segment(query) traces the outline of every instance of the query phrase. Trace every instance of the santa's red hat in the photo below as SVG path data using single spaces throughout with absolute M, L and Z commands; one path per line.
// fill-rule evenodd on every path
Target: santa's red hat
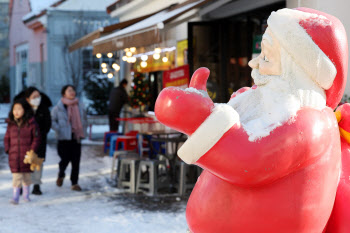
M 272 13 L 268 19 L 268 25 L 273 34 L 278 40 L 282 47 L 287 51 L 312 79 L 316 83 L 326 91 L 326 104 L 333 109 L 337 106 L 341 99 L 346 85 L 348 61 L 348 49 L 346 33 L 342 24 L 336 17 L 313 9 L 305 8 L 298 8 L 294 9 L 283 9 Z

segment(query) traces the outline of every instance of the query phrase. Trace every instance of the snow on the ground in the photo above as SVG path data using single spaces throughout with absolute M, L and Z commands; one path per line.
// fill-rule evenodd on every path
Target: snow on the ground
M 101 133 L 108 132 L 109 130 L 109 125 L 92 125 L 92 132 L 95 133 Z
M 50 144 L 47 149 L 47 158 L 44 164 L 42 190 L 44 195 L 40 196 L 31 195 L 32 202 L 28 203 L 20 202 L 18 206 L 8 203 L 12 194 L 11 175 L 8 167 L 7 158 L 1 146 L 0 151 L 0 210 L 0 233 L 20 232 L 33 233 L 61 233 L 69 232 L 82 233 L 97 232 L 102 233 L 106 232 L 131 233 L 177 233 L 186 232 L 187 226 L 185 216 L 186 199 L 171 197 L 170 204 L 166 202 L 170 199 L 155 198 L 139 195 L 123 194 L 122 191 L 112 186 L 110 181 L 111 157 L 102 156 L 102 146 L 92 145 L 83 145 L 79 183 L 84 190 L 80 192 L 70 191 L 70 165 L 67 169 L 63 187 L 56 187 L 56 182 L 59 158 L 56 152 L 56 144 Z

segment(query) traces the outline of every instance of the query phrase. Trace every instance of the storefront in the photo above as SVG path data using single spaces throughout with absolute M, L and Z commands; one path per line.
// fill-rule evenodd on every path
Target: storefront
M 198 67 L 206 67 L 210 69 L 210 75 L 207 85 L 208 92 L 211 98 L 216 102 L 227 102 L 233 92 L 242 87 L 252 85 L 251 69 L 247 64 L 254 54 L 260 53 L 260 45 L 261 37 L 267 26 L 266 21 L 271 12 L 285 7 L 286 5 L 284 1 L 272 4 L 253 9 L 243 13 L 237 12 L 237 6 L 233 6 L 231 11 L 233 15 L 229 15 L 229 4 L 223 6 L 226 10 L 222 10 L 220 15 L 216 13 L 220 11 L 220 8 L 207 13 L 207 18 L 216 18 L 198 22 L 189 22 L 188 29 L 188 56 L 190 71 L 191 75 Z M 238 9 L 244 11 L 244 5 Z M 228 16 L 224 18 L 220 17 Z
M 131 83 L 131 94 L 140 97 L 132 99 L 132 106 L 143 105 L 148 106 L 144 109 L 153 111 L 156 99 L 158 95 L 165 85 L 178 86 L 187 87 L 190 79 L 187 56 L 188 52 L 187 29 L 188 21 L 193 19 L 198 20 L 198 11 L 200 7 L 212 1 L 209 0 L 190 0 L 179 4 L 170 6 L 165 9 L 155 13 L 144 19 L 125 28 L 103 36 L 92 41 L 93 51 L 94 54 L 107 54 L 112 51 L 119 51 L 120 63 L 121 70 L 125 70 L 120 79 L 127 78 Z M 172 80 L 164 81 L 164 75 L 172 74 L 172 71 L 183 76 L 170 75 Z M 182 67 L 178 72 L 177 67 Z

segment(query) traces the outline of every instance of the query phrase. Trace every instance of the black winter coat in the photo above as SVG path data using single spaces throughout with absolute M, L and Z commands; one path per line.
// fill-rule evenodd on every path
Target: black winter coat
M 126 104 L 128 101 L 128 96 L 126 91 L 124 87 L 123 86 L 119 86 L 117 87 L 112 89 L 110 93 L 109 104 L 109 112 L 112 113 L 120 113 L 121 110 L 124 104 Z

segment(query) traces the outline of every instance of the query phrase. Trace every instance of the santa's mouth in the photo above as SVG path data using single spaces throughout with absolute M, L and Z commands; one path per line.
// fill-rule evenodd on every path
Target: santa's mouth
M 274 77 L 275 76 L 267 75 L 262 75 L 260 74 L 258 69 L 253 69 L 251 75 L 254 81 L 254 84 L 257 86 L 263 86 L 270 82 Z

